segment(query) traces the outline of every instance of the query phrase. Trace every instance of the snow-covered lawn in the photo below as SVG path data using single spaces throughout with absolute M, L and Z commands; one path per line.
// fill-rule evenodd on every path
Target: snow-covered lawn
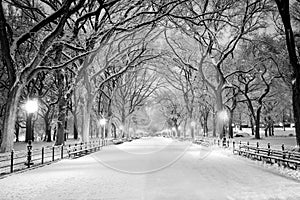
M 291 136 L 291 135 L 295 136 L 295 128 L 285 128 L 285 130 L 282 128 L 274 128 L 274 136 Z M 252 128 L 244 128 L 241 130 L 235 128 L 234 131 L 234 132 L 239 133 L 248 133 L 246 134 L 250 135 L 252 134 L 251 129 Z M 265 133 L 263 128 L 260 128 L 260 134 L 263 138 L 265 134 Z
M 251 135 L 251 129 L 247 128 L 245 128 L 241 131 L 237 130 L 238 134 L 241 134 L 245 136 L 243 137 L 234 137 L 234 140 L 237 144 L 240 141 L 244 142 L 248 142 L 248 140 L 251 145 L 256 145 L 257 141 L 261 147 L 267 147 L 268 142 L 269 144 L 270 142 L 271 148 L 277 149 L 281 149 L 282 144 L 284 144 L 286 150 L 287 149 L 291 149 L 295 148 L 296 144 L 295 132 L 294 128 L 286 128 L 286 132 L 285 130 L 284 132 L 282 128 L 275 128 L 274 132 L 274 136 L 270 137 L 265 137 L 264 132 L 263 133 L 261 128 L 261 134 L 260 132 L 261 139 L 258 139 L 260 140 L 255 139 L 253 135 Z M 292 134 L 294 135 L 292 136 L 288 136 Z

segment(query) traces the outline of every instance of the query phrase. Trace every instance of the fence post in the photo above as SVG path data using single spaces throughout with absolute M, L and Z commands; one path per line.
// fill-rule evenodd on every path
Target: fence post
M 284 160 L 286 158 L 286 154 L 284 144 L 282 144 L 283 158 Z
M 249 141 L 247 141 L 247 149 L 249 152 L 249 145 L 250 145 Z
M 235 151 L 235 141 L 233 141 L 233 154 Z
M 227 140 L 227 146 L 229 149 L 229 140 Z
M 52 150 L 52 161 L 54 161 L 55 157 L 55 147 L 53 145 Z
M 63 145 L 61 145 L 61 159 L 63 159 L 63 152 L 64 148 L 63 150 Z
M 14 161 L 13 163 L 14 159 L 14 150 L 12 150 L 11 153 L 11 161 L 10 172 L 13 173 L 13 169 Z
M 267 144 L 268 148 L 268 156 L 270 156 L 270 143 Z
M 44 164 L 44 147 L 42 147 L 42 159 L 41 163 Z

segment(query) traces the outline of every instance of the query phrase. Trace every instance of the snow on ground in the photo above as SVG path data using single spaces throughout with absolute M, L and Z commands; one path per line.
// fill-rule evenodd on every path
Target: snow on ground
M 117 199 L 143 199 L 147 200 L 162 199 L 186 199 L 190 200 L 197 199 L 235 200 L 244 199 L 266 200 L 271 199 L 283 200 L 288 199 L 300 199 L 300 182 L 287 178 L 278 173 L 238 156 L 234 156 L 225 150 L 213 147 L 205 147 L 184 142 L 175 141 L 171 142 L 163 138 L 150 138 L 137 140 L 117 146 L 109 146 L 98 152 L 76 159 L 68 159 L 40 168 L 12 175 L 0 180 L 0 199 L 8 200 L 13 199 L 63 199 L 67 200 L 80 199 L 90 200 Z M 166 166 L 166 162 L 171 164 L 166 167 L 149 173 L 150 169 L 154 169 L 158 166 Z M 107 167 L 104 163 L 116 166 L 124 172 Z M 148 172 L 136 174 L 129 172 L 140 171 L 148 169 Z
M 285 130 L 282 128 L 274 128 L 274 136 L 289 136 L 294 135 L 295 137 L 295 128 L 285 128 Z M 251 128 L 244 128 L 241 130 L 237 129 L 239 128 L 234 128 L 234 132 L 239 133 L 244 133 L 249 135 L 253 134 L 251 132 Z M 263 138 L 265 134 L 264 128 L 260 128 L 260 134 Z
M 241 134 L 245 137 L 234 137 L 234 142 L 235 140 L 237 144 L 239 141 L 246 142 L 250 141 L 248 142 L 252 145 L 256 145 L 258 141 L 261 147 L 267 147 L 268 142 L 269 144 L 270 142 L 271 148 L 277 149 L 281 149 L 282 144 L 286 145 L 285 146 L 285 149 L 294 149 L 296 145 L 295 130 L 294 128 L 286 128 L 285 132 L 282 128 L 275 128 L 274 131 L 274 136 L 270 137 L 265 137 L 263 129 L 261 129 L 260 133 L 261 139 L 257 140 L 257 138 L 256 140 L 252 134 L 251 136 L 251 129 L 249 128 L 243 128 L 243 130 L 241 131 L 236 129 L 235 131 L 239 134 Z
M 277 164 L 272 164 L 272 165 L 268 163 L 256 160 L 249 159 L 249 158 L 237 155 L 232 153 L 232 148 L 227 148 L 223 149 L 214 147 L 211 148 L 217 149 L 224 155 L 238 159 L 242 160 L 250 164 L 258 166 L 263 168 L 264 169 L 269 170 L 274 173 L 290 178 L 300 181 L 300 171 L 288 168 L 281 165 L 281 166 Z

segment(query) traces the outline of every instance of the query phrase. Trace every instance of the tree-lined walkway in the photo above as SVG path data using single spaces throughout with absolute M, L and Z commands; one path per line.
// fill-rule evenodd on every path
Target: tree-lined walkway
M 0 199 L 72 199 L 173 199 L 272 199 L 300 199 L 300 183 L 276 174 L 236 157 L 223 155 L 220 151 L 176 141 L 164 138 L 145 138 L 116 146 L 109 146 L 106 150 L 76 159 L 64 160 L 45 167 L 13 175 L 0 180 Z

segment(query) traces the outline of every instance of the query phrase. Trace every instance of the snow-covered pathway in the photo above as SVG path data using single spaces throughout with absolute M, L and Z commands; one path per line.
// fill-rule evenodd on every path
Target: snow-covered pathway
M 300 199 L 300 183 L 267 170 L 248 161 L 231 156 L 226 156 L 219 150 L 212 150 L 208 148 L 170 140 L 165 138 L 145 138 L 121 145 L 106 147 L 101 151 L 76 159 L 67 159 L 44 167 L 18 174 L 14 174 L 6 178 L 0 180 L 0 199 L 6 200 L 13 199 L 63 199 L 67 200 L 80 199 L 92 200 L 117 199 L 160 199 L 189 199 L 215 199 L 219 200 L 228 199 Z

